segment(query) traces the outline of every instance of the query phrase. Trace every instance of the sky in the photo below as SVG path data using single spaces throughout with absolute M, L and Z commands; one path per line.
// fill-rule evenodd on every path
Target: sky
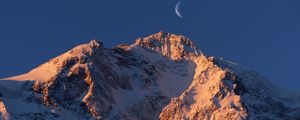
M 145 37 L 161 30 L 167 32 L 185 35 L 193 40 L 207 56 L 221 57 L 239 64 L 254 70 L 262 74 L 273 83 L 278 86 L 291 90 L 300 90 L 300 72 L 298 68 L 300 67 L 300 13 L 300 0 L 85 0 L 0 0 L 0 78 L 18 75 L 25 73 L 50 59 L 59 55 L 79 44 L 86 43 L 92 39 L 96 39 L 102 41 L 104 46 L 109 48 L 120 43 L 133 43 L 137 37 Z M 181 1 L 181 13 L 183 18 L 176 16 L 174 8 L 179 1 Z

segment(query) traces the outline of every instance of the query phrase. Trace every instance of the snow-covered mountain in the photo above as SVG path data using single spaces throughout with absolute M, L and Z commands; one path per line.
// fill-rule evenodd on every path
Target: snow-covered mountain
M 206 56 L 194 45 L 190 39 L 181 35 L 170 34 L 170 33 L 159 32 L 144 38 L 139 38 L 132 44 L 125 44 L 119 45 L 111 49 L 104 48 L 100 41 L 93 40 L 86 44 L 80 45 L 61 55 L 45 63 L 25 74 L 0 80 L 0 118 L 7 120 L 34 119 L 56 120 L 61 119 L 79 120 L 86 119 L 115 120 L 175 120 L 188 119 L 193 120 L 214 119 L 218 120 L 231 119 L 253 119 L 257 120 L 262 119 L 288 119 L 295 120 L 300 119 L 300 94 L 288 92 L 273 85 L 262 76 L 255 72 L 242 67 L 235 63 L 221 59 Z

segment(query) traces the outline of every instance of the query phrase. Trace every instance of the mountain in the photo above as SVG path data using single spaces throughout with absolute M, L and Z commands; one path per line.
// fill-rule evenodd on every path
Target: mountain
M 59 56 L 54 58 L 25 74 L 0 80 L 0 118 L 7 120 L 23 119 L 52 120 L 68 119 L 77 120 L 88 119 L 111 120 L 179 120 L 184 119 L 197 120 L 214 119 L 218 120 L 229 119 L 253 119 L 257 120 L 274 119 L 288 119 L 295 120 L 300 119 L 300 94 L 295 92 L 289 92 L 275 86 L 258 73 L 221 58 L 207 57 L 202 52 L 189 38 L 179 35 L 163 32 L 159 32 L 144 38 L 139 38 L 132 44 L 122 44 L 110 49 L 104 47 L 100 41 L 93 40 L 86 44 L 82 44 Z

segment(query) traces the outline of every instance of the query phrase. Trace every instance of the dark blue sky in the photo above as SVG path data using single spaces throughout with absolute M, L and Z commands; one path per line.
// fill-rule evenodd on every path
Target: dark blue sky
M 24 73 L 79 44 L 88 42 L 90 39 L 95 38 L 101 40 L 107 48 L 120 43 L 132 43 L 138 37 L 143 37 L 161 30 L 179 34 L 181 33 L 191 38 L 202 50 L 205 54 L 224 58 L 238 63 L 261 73 L 274 83 L 284 88 L 300 90 L 300 72 L 298 68 L 300 67 L 300 6 L 300 0 L 182 0 L 181 5 L 182 14 L 184 18 L 177 17 L 174 11 L 174 7 L 179 0 L 85 0 L 50 0 L 0 0 L 0 78 Z

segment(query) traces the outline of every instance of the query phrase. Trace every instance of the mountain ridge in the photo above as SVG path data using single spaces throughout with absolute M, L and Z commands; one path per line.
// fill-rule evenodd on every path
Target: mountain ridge
M 4 119 L 117 119 L 140 119 L 153 120 L 160 119 L 164 120 L 179 119 L 300 119 L 300 108 L 298 102 L 300 95 L 296 94 L 285 95 L 287 92 L 273 85 L 258 73 L 239 66 L 239 65 L 225 60 L 212 57 L 205 56 L 199 48 L 188 38 L 183 36 L 160 31 L 154 34 L 144 38 L 138 38 L 134 43 L 127 45 L 125 44 L 116 46 L 111 49 L 104 48 L 102 41 L 92 40 L 86 44 L 79 45 L 68 51 L 54 58 L 25 74 L 0 80 L 0 95 L 2 95 L 0 103 L 0 112 Z M 19 109 L 17 105 L 32 106 L 30 109 L 26 108 Z

